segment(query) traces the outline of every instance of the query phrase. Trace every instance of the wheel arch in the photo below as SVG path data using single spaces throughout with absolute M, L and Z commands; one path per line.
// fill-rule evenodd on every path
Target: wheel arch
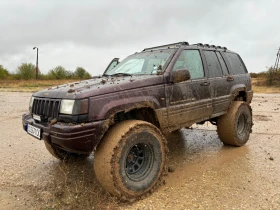
M 248 95 L 246 86 L 243 84 L 238 84 L 240 85 L 236 85 L 232 87 L 230 91 L 231 93 L 231 101 L 243 101 L 247 102 L 248 100 Z

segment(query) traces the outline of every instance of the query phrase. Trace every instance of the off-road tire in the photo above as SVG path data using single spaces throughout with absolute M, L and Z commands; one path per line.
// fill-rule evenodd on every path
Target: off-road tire
M 251 132 L 252 132 L 252 110 L 249 104 L 245 102 L 239 101 L 233 101 L 227 113 L 224 115 L 218 118 L 217 123 L 217 132 L 219 137 L 221 141 L 225 144 L 236 146 L 242 146 L 247 143 L 248 140 Z
M 97 147 L 96 151 L 94 154 L 94 169 L 96 177 L 102 186 L 111 194 L 118 197 L 123 200 L 132 200 L 140 198 L 149 192 L 152 192 L 159 182 L 163 173 L 166 158 L 167 148 L 166 140 L 157 127 L 145 121 L 133 120 L 126 120 L 128 121 L 123 121 L 111 127 Z
M 49 152 L 52 155 L 56 158 L 60 160 L 67 161 L 67 162 L 71 160 L 71 161 L 78 160 L 86 159 L 91 153 L 85 154 L 81 154 L 68 152 L 55 146 L 50 144 L 46 141 L 43 142 L 45 142 L 45 146 L 46 148 Z

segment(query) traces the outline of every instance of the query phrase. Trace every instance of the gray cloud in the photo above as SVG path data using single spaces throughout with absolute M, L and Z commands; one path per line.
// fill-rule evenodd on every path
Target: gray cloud
M 74 69 L 78 66 L 84 66 L 93 74 L 100 74 L 112 57 L 121 57 L 141 50 L 145 47 L 186 40 L 192 43 L 203 42 L 225 46 L 241 54 L 250 71 L 257 72 L 265 70 L 265 66 L 273 65 L 276 55 L 276 50 L 280 45 L 280 29 L 278 25 L 280 18 L 277 11 L 280 6 L 280 2 L 271 0 L 265 1 L 258 0 L 252 1 L 244 1 L 240 0 L 232 1 L 213 0 L 171 1 L 162 0 L 158 1 L 100 1 L 85 0 L 81 1 L 65 0 L 57 1 L 29 0 L 19 1 L 0 0 L 0 26 L 1 30 L 0 49 L 0 63 L 11 71 L 23 62 L 34 62 L 35 52 L 31 48 L 38 45 L 40 54 L 40 69 L 44 72 L 58 65 L 62 65 L 70 69 Z

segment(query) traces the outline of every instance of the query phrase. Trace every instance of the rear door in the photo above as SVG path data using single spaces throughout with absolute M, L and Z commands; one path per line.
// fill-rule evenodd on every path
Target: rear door
M 209 117 L 212 113 L 212 105 L 210 93 L 209 88 L 210 83 L 205 75 L 204 67 L 202 61 L 200 51 L 196 49 L 187 49 L 182 51 L 180 55 L 174 65 L 172 71 L 175 71 L 181 69 L 188 69 L 191 75 L 191 79 L 190 80 L 178 83 L 172 83 L 166 84 L 166 92 L 167 96 L 168 116 L 169 127 L 177 128 L 186 126 L 191 124 L 205 117 Z
M 241 85 L 245 86 L 246 85 L 247 90 L 251 88 L 250 86 L 251 81 L 246 68 L 242 60 L 238 54 L 230 52 L 223 52 L 222 54 L 227 62 L 231 74 L 229 79 L 231 87 L 232 87 L 235 85 Z
M 229 74 L 229 72 L 225 62 L 220 52 L 219 51 L 211 50 L 205 50 L 204 53 L 205 58 L 208 69 L 209 74 L 208 77 L 210 84 L 210 91 L 213 104 L 213 113 L 214 115 L 224 111 L 228 108 L 230 101 L 230 89 L 233 83 Z

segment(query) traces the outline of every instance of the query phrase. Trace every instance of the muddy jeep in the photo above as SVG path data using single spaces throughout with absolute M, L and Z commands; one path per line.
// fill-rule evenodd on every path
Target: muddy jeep
M 34 93 L 30 101 L 29 112 L 23 115 L 22 120 L 24 130 L 29 134 L 38 139 L 43 140 L 47 149 L 54 157 L 65 161 L 71 158 L 87 158 L 94 150 L 94 168 L 96 176 L 102 186 L 112 194 L 120 198 L 129 200 L 141 197 L 154 189 L 163 174 L 167 150 L 167 144 L 164 135 L 173 131 L 189 127 L 195 123 L 203 124 L 206 120 L 217 126 L 217 130 L 220 140 L 225 144 L 236 146 L 242 146 L 248 141 L 252 126 L 252 113 L 250 105 L 253 95 L 251 88 L 251 79 L 243 62 L 238 54 L 220 46 L 197 44 L 190 45 L 186 42 L 171 44 L 144 49 L 143 51 L 129 56 L 119 63 L 118 59 L 113 59 L 102 76 L 83 81 L 58 86 Z

